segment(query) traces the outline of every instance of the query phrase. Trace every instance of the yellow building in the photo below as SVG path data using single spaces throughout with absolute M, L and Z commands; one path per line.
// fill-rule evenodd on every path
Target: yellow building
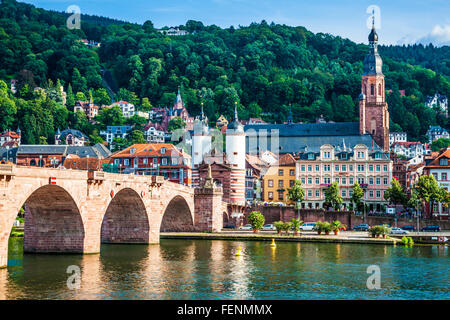
M 279 160 L 271 166 L 263 177 L 263 200 L 269 202 L 283 202 L 288 203 L 292 202 L 287 199 L 288 189 L 292 187 L 295 181 L 296 177 L 296 162 L 292 155 L 288 154 L 280 156 Z

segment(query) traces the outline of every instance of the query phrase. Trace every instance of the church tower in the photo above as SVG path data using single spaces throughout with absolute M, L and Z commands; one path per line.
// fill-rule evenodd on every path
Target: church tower
M 384 76 L 382 72 L 382 60 L 378 52 L 378 36 L 376 32 L 373 19 L 371 32 L 368 37 L 369 43 L 369 52 L 364 60 L 364 71 L 362 76 L 360 100 L 359 104 L 360 112 L 360 134 L 370 133 L 374 140 L 385 152 L 389 152 L 389 117 L 388 106 L 385 100 L 385 83 Z
M 195 188 L 200 187 L 200 177 L 199 168 L 203 161 L 205 157 L 210 154 L 211 150 L 212 137 L 210 133 L 206 118 L 203 111 L 203 102 L 202 107 L 201 116 L 196 118 L 194 125 L 194 132 L 192 136 L 192 186 Z

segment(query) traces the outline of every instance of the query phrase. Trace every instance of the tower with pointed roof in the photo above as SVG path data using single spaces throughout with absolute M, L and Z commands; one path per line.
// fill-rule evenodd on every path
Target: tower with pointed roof
M 245 154 L 246 150 L 245 141 L 246 137 L 243 126 L 238 118 L 237 105 L 237 101 L 235 104 L 234 118 L 232 122 L 228 125 L 226 133 L 226 151 L 227 159 L 231 166 L 230 198 L 230 202 L 234 204 L 245 204 Z
M 192 135 L 192 187 L 200 187 L 200 177 L 199 168 L 203 161 L 206 155 L 210 154 L 211 151 L 212 137 L 209 131 L 209 128 L 203 110 L 203 103 L 202 108 L 201 116 L 196 118 L 194 122 L 194 132 Z
M 385 152 L 389 152 L 389 117 L 388 106 L 385 100 L 385 80 L 382 71 L 382 60 L 378 52 L 378 35 L 375 29 L 374 17 L 372 23 L 372 29 L 368 37 L 369 43 L 369 51 L 364 60 L 364 65 L 361 86 L 361 93 L 359 97 L 360 121 L 360 134 L 370 133 L 375 141 Z

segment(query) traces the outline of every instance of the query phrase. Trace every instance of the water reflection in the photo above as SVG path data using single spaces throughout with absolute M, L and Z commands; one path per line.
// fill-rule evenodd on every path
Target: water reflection
M 450 271 L 448 247 L 436 246 L 415 246 L 411 248 L 370 245 L 301 243 L 278 242 L 275 249 L 270 247 L 270 242 L 255 242 L 162 240 L 160 245 L 102 245 L 101 255 L 56 255 L 22 254 L 23 240 L 14 239 L 10 243 L 8 269 L 0 269 L 0 299 L 449 299 Z M 367 290 L 367 267 L 374 264 L 381 268 L 381 290 Z M 71 265 L 79 266 L 81 271 L 81 287 L 77 290 L 70 290 L 67 286 L 67 267 Z M 242 247 L 245 256 L 235 256 L 238 246 Z

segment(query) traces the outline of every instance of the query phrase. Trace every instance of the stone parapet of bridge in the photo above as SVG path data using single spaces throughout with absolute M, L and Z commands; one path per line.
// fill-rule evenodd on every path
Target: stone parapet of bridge
M 70 170 L 9 165 L 0 165 L 0 267 L 7 266 L 8 241 L 13 224 L 20 209 L 23 208 L 25 213 L 24 252 L 54 252 L 99 253 L 101 243 L 159 243 L 159 231 L 169 231 L 218 230 L 222 228 L 223 207 L 222 202 L 222 192 L 195 191 L 190 187 L 170 182 L 159 176 L 146 176 L 119 174 L 97 171 Z

